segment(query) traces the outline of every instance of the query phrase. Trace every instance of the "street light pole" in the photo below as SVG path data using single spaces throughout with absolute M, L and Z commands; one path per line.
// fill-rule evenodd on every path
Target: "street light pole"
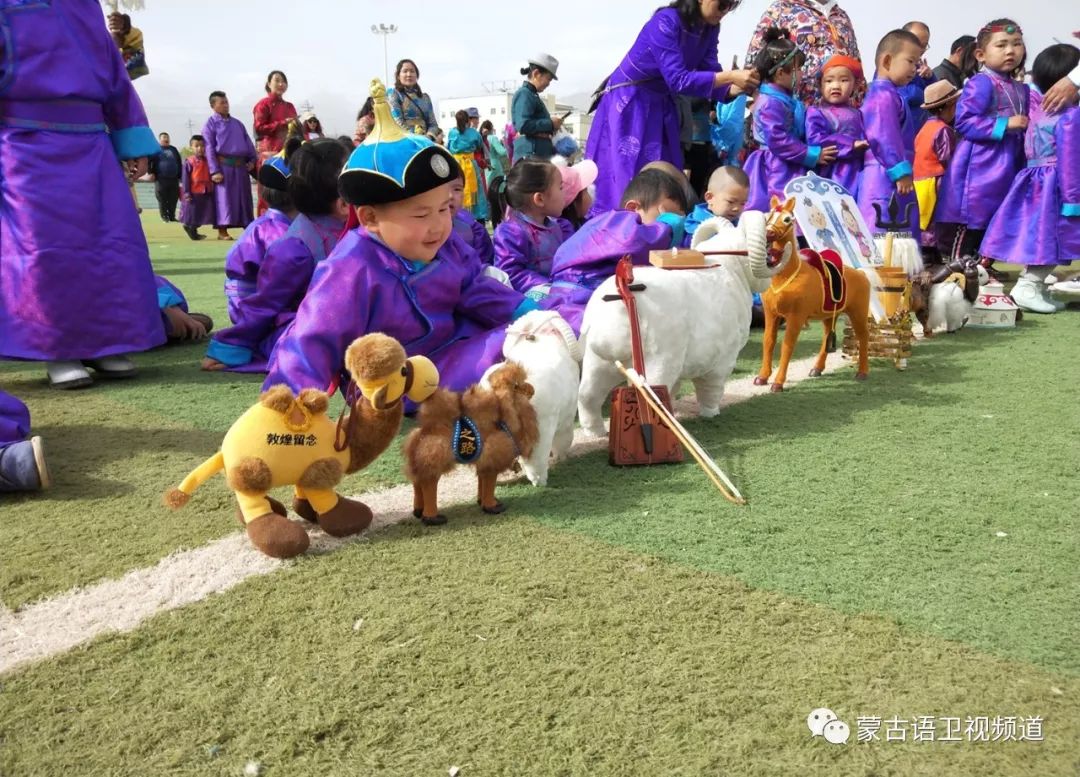
M 388 25 L 380 23 L 371 25 L 371 33 L 383 36 L 384 48 L 384 84 L 389 84 L 388 55 L 388 39 L 389 35 L 397 32 L 398 28 L 395 24 Z

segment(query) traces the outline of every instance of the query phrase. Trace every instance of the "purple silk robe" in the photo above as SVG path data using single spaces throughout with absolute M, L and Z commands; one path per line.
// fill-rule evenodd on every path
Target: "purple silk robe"
M 1008 119 L 1016 115 L 1028 115 L 1029 87 L 1001 74 L 985 69 L 966 83 L 957 107 L 955 127 L 960 138 L 950 164 L 941 183 L 935 219 L 938 223 L 962 224 L 970 229 L 985 229 L 1006 195 L 1015 176 L 1024 166 L 1024 133 L 1006 130 Z
M 874 202 L 880 206 L 883 219 L 888 220 L 888 202 L 896 190 L 895 182 L 906 176 L 913 176 L 915 126 L 908 104 L 904 101 L 897 87 L 888 79 L 876 78 L 871 84 L 861 109 L 869 148 L 865 156 L 863 169 L 858 182 L 858 193 L 856 200 L 867 225 L 874 234 L 887 231 L 877 226 L 878 218 L 873 206 Z M 911 204 L 909 223 L 910 230 L 916 241 L 920 239 L 918 203 L 914 191 L 908 195 L 898 196 L 901 219 L 906 205 Z
M 35 360 L 78 360 L 142 351 L 165 343 L 147 244 L 119 161 L 161 153 L 116 46 L 107 31 L 100 4 L 92 0 L 73 0 L 62 3 L 4 3 L 0 13 L 0 176 L 0 357 Z
M 833 145 L 837 147 L 837 158 L 835 162 L 820 169 L 819 174 L 832 180 L 844 187 L 853 197 L 857 197 L 858 179 L 863 166 L 865 152 L 853 149 L 855 142 L 867 139 L 862 114 L 856 107 L 822 104 L 808 108 L 806 120 L 806 143 L 822 147 Z
M 227 301 L 229 318 L 234 324 L 239 322 L 239 307 L 241 300 L 255 292 L 259 269 L 269 246 L 286 233 L 291 221 L 288 215 L 276 209 L 268 209 L 265 213 L 254 220 L 245 230 L 228 253 L 225 260 L 225 270 L 226 278 L 224 289 Z
M 25 404 L 17 398 L 0 390 L 0 448 L 10 444 L 26 440 L 30 433 L 30 414 Z
M 502 222 L 495 230 L 495 265 L 509 275 L 513 288 L 524 293 L 537 286 L 551 283 L 552 260 L 557 250 L 573 233 L 573 228 L 569 221 L 561 218 L 547 218 L 543 225 L 537 224 L 516 210 L 512 210 L 508 219 Z
M 607 80 L 587 139 L 585 156 L 595 161 L 599 168 L 594 206 L 591 211 L 593 215 L 618 209 L 622 194 L 631 179 L 646 163 L 662 159 L 683 168 L 683 157 L 680 141 L 679 114 L 673 95 L 679 94 L 727 102 L 729 87 L 714 88 L 714 74 L 722 70 L 717 59 L 719 26 L 685 27 L 675 9 L 661 8 L 646 22 L 629 52 Z
M 805 139 L 804 117 L 799 106 L 791 94 L 771 84 L 763 86 L 753 113 L 753 135 L 760 147 L 747 158 L 744 169 L 750 180 L 746 210 L 768 211 L 772 195 L 784 200 L 784 188 L 792 179 L 805 174 L 806 170 L 815 168 L 821 152 L 820 146 L 808 145 Z
M 417 269 L 374 237 L 359 229 L 348 232 L 325 261 L 320 263 L 293 322 L 282 335 L 271 357 L 265 388 L 283 382 L 297 392 L 307 387 L 325 390 L 348 376 L 343 375 L 345 351 L 354 339 L 371 332 L 382 332 L 399 340 L 409 355 L 427 355 L 439 367 L 441 387 L 459 391 L 478 381 L 488 367 L 501 360 L 506 327 L 526 301 L 521 294 L 482 273 L 483 266 L 473 250 L 453 232 L 431 262 Z
M 467 209 L 461 208 L 455 212 L 453 220 L 453 229 L 462 239 L 474 249 L 483 263 L 487 265 L 493 264 L 495 253 L 492 240 L 484 225 Z
M 672 241 L 672 229 L 664 223 L 643 224 L 638 213 L 619 210 L 593 217 L 559 247 L 552 262 L 552 291 L 542 304 L 543 309 L 556 309 L 579 335 L 585 307 L 594 290 L 606 279 L 614 274 L 617 261 L 628 253 L 635 265 L 648 265 L 649 251 L 670 248 Z
M 1047 115 L 1041 109 L 1041 94 L 1032 90 L 1029 116 L 1030 122 L 1025 137 L 1025 150 L 1028 158 L 1027 167 L 1019 172 L 989 226 L 980 248 L 981 255 L 994 259 L 1022 265 L 1048 265 L 1067 264 L 1080 257 L 1080 108 L 1074 106 L 1059 114 Z
M 325 259 L 335 246 L 344 229 L 344 222 L 327 215 L 306 216 L 300 213 L 292 222 L 283 236 L 269 246 L 258 269 L 255 291 L 238 303 L 238 319 L 233 326 L 214 333 L 206 355 L 226 365 L 230 371 L 254 373 L 266 371 L 268 359 L 281 335 L 294 318 L 318 263 Z
M 205 124 L 202 133 L 206 142 L 206 155 L 211 175 L 223 174 L 223 182 L 214 185 L 217 226 L 228 227 L 245 227 L 254 220 L 254 211 L 251 180 L 246 164 L 256 162 L 255 147 L 243 123 L 231 116 L 223 117 L 213 112 Z
M 181 182 L 183 197 L 181 208 L 180 222 L 186 226 L 212 225 L 216 223 L 216 212 L 215 197 L 213 191 L 201 194 L 191 193 L 192 157 L 183 162 L 181 173 Z

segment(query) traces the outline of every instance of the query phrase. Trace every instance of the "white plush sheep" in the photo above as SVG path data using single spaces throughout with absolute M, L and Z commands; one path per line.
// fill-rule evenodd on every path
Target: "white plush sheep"
M 546 486 L 550 454 L 556 462 L 567 455 L 573 440 L 580 374 L 581 349 L 570 325 L 553 311 L 533 311 L 524 315 L 507 328 L 503 351 L 505 358 L 523 365 L 534 391 L 532 403 L 537 413 L 539 432 L 532 456 L 521 461 L 525 474 L 533 485 Z M 481 382 L 486 384 L 488 374 L 500 365 L 496 364 L 486 372 Z
M 667 386 L 673 395 L 680 379 L 693 380 L 701 416 L 716 416 L 727 379 L 750 333 L 751 293 L 765 291 L 772 276 L 766 264 L 765 214 L 752 211 L 744 213 L 737 228 L 719 216 L 702 223 L 695 232 L 693 247 L 702 251 L 747 251 L 750 256 L 707 256 L 708 269 L 672 270 L 653 267 L 634 267 L 634 281 L 646 287 L 635 294 L 648 383 Z M 609 278 L 592 295 L 584 313 L 580 340 L 584 354 L 578 402 L 579 421 L 588 434 L 601 437 L 606 431 L 600 408 L 613 387 L 623 381 L 613 362 L 631 363 L 630 325 L 625 305 L 620 301 L 605 301 L 604 296 L 617 294 L 614 278 Z

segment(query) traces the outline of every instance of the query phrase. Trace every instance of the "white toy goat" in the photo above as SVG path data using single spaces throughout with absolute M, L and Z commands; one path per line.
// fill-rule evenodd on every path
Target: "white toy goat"
M 634 268 L 634 282 L 646 287 L 635 294 L 648 383 L 667 386 L 673 398 L 679 380 L 688 379 L 694 383 L 701 417 L 717 415 L 725 384 L 749 335 L 752 292 L 763 292 L 769 285 L 772 275 L 766 263 L 765 215 L 751 210 L 743 214 L 738 228 L 719 216 L 702 223 L 695 233 L 692 247 L 701 251 L 746 251 L 749 256 L 706 256 L 707 269 L 671 270 L 648 266 Z M 599 437 L 606 432 L 601 407 L 611 390 L 623 380 L 614 363 L 617 359 L 627 365 L 632 362 L 629 319 L 622 301 L 605 301 L 604 296 L 617 294 L 614 278 L 608 278 L 593 293 L 584 311 L 580 342 L 584 353 L 578 403 L 579 421 L 588 434 Z
M 546 486 L 550 457 L 553 453 L 555 462 L 567 456 L 573 440 L 580 374 L 581 349 L 570 325 L 554 311 L 533 311 L 524 315 L 507 328 L 503 349 L 504 357 L 522 365 L 534 390 L 532 404 L 537 413 L 539 432 L 532 456 L 521 461 L 525 474 L 533 485 Z M 486 385 L 487 375 L 500 365 L 496 364 L 485 373 L 481 382 Z

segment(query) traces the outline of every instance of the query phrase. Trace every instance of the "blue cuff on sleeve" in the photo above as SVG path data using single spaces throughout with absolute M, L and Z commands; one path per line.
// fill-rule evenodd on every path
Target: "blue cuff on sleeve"
M 1063 203 L 1061 207 L 1061 215 L 1065 217 L 1075 217 L 1080 216 L 1080 203 Z
M 115 130 L 110 131 L 111 142 L 118 158 L 122 160 L 144 157 L 157 156 L 161 151 L 161 147 L 150 128 L 144 126 Z
M 185 302 L 184 298 L 177 294 L 173 289 L 166 285 L 157 288 L 157 296 L 159 309 L 163 310 L 168 307 L 179 306 L 183 306 Z
M 517 307 L 512 315 L 512 320 L 515 321 L 522 316 L 529 312 L 540 309 L 539 303 L 535 300 L 526 296 Z
M 991 136 L 993 140 L 998 141 L 1002 140 L 1006 133 L 1008 121 L 1007 117 L 998 117 L 995 123 Z
M 253 355 L 250 349 L 239 346 L 224 343 L 212 338 L 207 349 L 206 356 L 230 367 L 242 366 L 251 362 Z
M 818 145 L 810 145 L 808 148 L 807 153 L 802 162 L 803 166 L 809 169 L 816 167 L 820 158 L 822 150 L 822 147 Z
M 913 168 L 911 163 L 905 160 L 890 168 L 886 171 L 889 178 L 893 183 L 906 176 L 913 176 Z

